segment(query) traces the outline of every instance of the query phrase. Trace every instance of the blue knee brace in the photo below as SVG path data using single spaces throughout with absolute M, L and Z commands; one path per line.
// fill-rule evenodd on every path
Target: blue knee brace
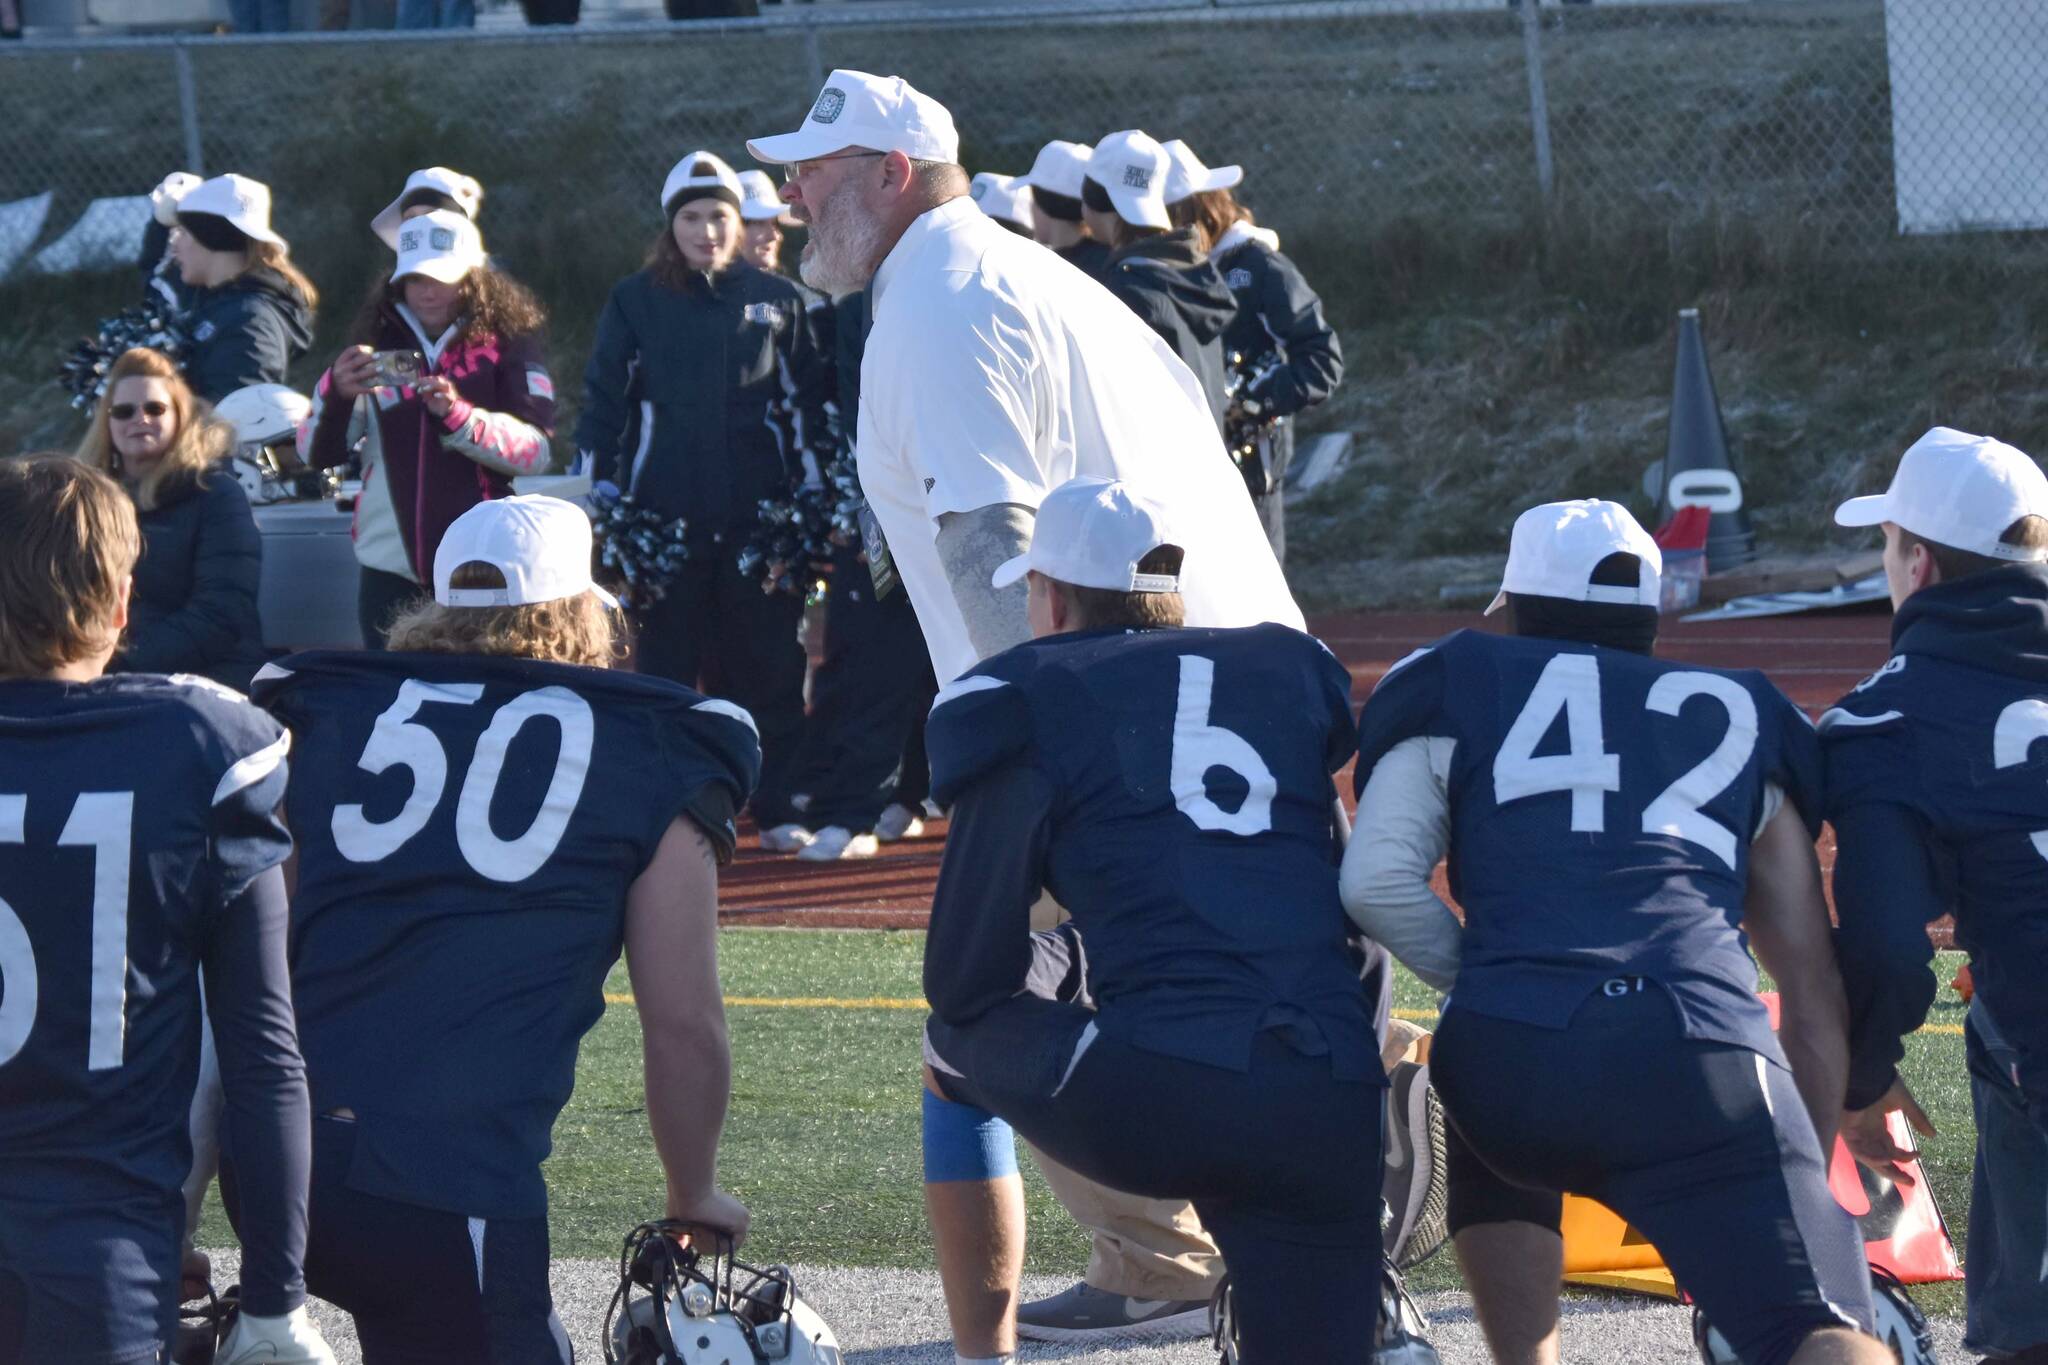
M 1009 1124 L 982 1109 L 944 1099 L 927 1089 L 923 1089 L 923 1162 L 925 1183 L 997 1180 L 1017 1173 L 1014 1134 Z

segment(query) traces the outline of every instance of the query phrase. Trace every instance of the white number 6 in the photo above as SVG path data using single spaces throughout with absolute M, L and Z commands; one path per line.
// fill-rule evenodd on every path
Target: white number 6
M 1202 830 L 1250 836 L 1266 832 L 1272 828 L 1271 807 L 1278 785 L 1269 767 L 1242 736 L 1209 722 L 1215 667 L 1213 661 L 1200 656 L 1181 656 L 1177 707 L 1171 748 L 1170 783 L 1177 807 Z M 1220 766 L 1244 778 L 1249 792 L 1236 812 L 1226 811 L 1207 794 L 1206 773 Z

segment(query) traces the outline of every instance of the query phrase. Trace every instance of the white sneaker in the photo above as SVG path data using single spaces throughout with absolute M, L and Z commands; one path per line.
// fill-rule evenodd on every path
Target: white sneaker
M 844 826 L 826 826 L 817 832 L 796 855 L 802 861 L 829 861 L 845 858 L 865 858 L 875 856 L 879 850 L 879 841 L 873 833 L 855 834 Z
M 882 812 L 877 821 L 875 835 L 881 843 L 891 843 L 908 838 L 916 838 L 924 832 L 924 823 L 919 813 L 902 804 L 891 804 Z
M 764 851 L 778 853 L 792 853 L 801 851 L 810 845 L 815 837 L 809 829 L 793 822 L 784 824 L 762 831 L 759 837 L 759 846 Z

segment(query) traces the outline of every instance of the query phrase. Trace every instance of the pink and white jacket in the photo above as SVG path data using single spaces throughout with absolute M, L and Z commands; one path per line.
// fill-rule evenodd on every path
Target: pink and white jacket
M 556 403 L 540 336 L 458 340 L 458 325 L 431 342 L 403 304 L 386 310 L 374 346 L 381 350 L 417 349 L 427 358 L 429 372 L 452 379 L 459 398 L 444 419 L 430 413 L 412 388 L 379 388 L 349 404 L 334 397 L 331 370 L 322 374 L 315 388 L 312 410 L 298 430 L 298 452 L 309 465 L 328 469 L 360 454 L 363 486 L 355 511 L 355 554 L 362 565 L 430 585 L 434 555 L 447 526 L 476 502 L 511 494 L 513 476 L 547 472 Z

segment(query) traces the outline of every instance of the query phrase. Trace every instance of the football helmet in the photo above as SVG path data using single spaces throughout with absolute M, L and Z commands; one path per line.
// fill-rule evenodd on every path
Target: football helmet
M 234 427 L 237 439 L 232 472 L 254 504 L 323 496 L 329 491 L 327 478 L 322 472 L 305 469 L 293 444 L 298 426 L 311 413 L 311 400 L 283 384 L 259 384 L 244 387 L 226 395 L 215 408 L 216 415 Z
M 737 1261 L 720 1243 L 707 1253 L 695 1245 L 704 1233 L 677 1222 L 667 1220 L 640 1224 L 625 1240 L 620 1259 L 620 1282 L 607 1311 L 604 1342 L 606 1365 L 747 1365 L 748 1361 L 795 1365 L 843 1365 L 835 1335 L 813 1309 L 799 1298 L 791 1271 L 782 1265 L 758 1268 Z
M 1875 1334 L 1901 1365 L 1936 1365 L 1935 1345 L 1932 1330 L 1925 1317 L 1911 1299 L 1904 1285 L 1891 1273 L 1874 1265 L 1871 1269 Z M 1718 1330 L 1713 1328 L 1696 1305 L 1693 1314 L 1693 1337 L 1704 1365 L 1740 1365 L 1738 1357 Z

